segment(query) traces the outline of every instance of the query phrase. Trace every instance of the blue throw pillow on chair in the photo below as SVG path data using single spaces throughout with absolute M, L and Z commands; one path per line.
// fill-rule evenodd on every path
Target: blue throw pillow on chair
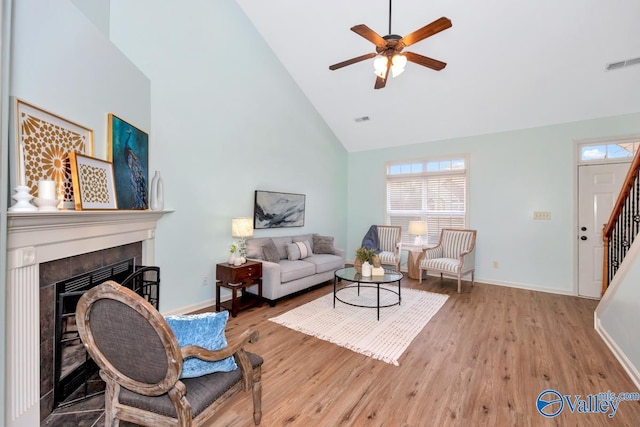
M 165 319 L 173 331 L 180 347 L 195 345 L 211 350 L 218 350 L 227 346 L 225 330 L 229 314 L 227 310 L 219 313 L 206 312 L 201 314 L 165 316 Z M 191 357 L 184 360 L 180 378 L 193 378 L 219 371 L 228 372 L 238 368 L 232 355 L 220 361 L 210 362 Z

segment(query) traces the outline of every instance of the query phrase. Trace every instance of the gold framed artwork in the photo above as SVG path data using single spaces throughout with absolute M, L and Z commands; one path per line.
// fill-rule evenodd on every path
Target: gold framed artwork
M 69 154 L 74 192 L 75 208 L 81 210 L 117 209 L 117 203 L 113 167 L 112 163 L 92 157 L 73 152 Z
M 60 207 L 73 208 L 74 204 L 73 186 L 69 158 L 69 153 L 76 152 L 88 155 L 93 155 L 93 131 L 56 115 L 17 99 L 16 104 L 16 119 L 15 174 L 15 184 L 28 186 L 31 195 L 36 196 L 39 180 L 52 180 L 56 182 L 56 190 L 57 198 L 61 203 Z

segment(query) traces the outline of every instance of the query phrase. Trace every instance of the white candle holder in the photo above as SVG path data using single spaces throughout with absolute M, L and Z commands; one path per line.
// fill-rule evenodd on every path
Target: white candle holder
M 36 198 L 35 197 L 34 202 L 38 207 L 38 211 L 43 212 L 49 212 L 58 211 L 58 203 L 59 203 L 57 199 L 48 199 Z
M 16 212 L 29 212 L 36 211 L 39 209 L 30 203 L 33 197 L 29 192 L 30 188 L 24 185 L 20 185 L 15 188 L 16 193 L 11 197 L 17 202 L 9 208 L 9 211 Z

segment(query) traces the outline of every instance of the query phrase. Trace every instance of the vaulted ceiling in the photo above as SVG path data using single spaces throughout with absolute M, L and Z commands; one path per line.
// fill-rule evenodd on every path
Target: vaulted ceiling
M 606 64 L 640 57 L 640 0 L 437 0 L 429 1 L 393 0 L 391 32 L 403 36 L 443 16 L 452 20 L 453 27 L 404 49 L 446 62 L 446 68 L 438 72 L 410 62 L 401 76 L 389 79 L 385 89 L 374 90 L 373 58 L 335 71 L 329 71 L 329 65 L 374 51 L 374 45 L 350 30 L 354 25 L 365 24 L 382 36 L 387 35 L 389 27 L 389 0 L 308 1 L 294 0 L 236 0 L 251 21 L 313 105 L 348 151 L 375 149 L 640 112 L 640 64 L 606 72 Z M 355 121 L 366 116 L 369 120 Z

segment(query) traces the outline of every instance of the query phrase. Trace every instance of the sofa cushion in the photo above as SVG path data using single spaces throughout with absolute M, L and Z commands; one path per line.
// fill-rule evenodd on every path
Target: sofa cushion
M 225 332 L 229 311 L 223 311 L 219 313 L 210 312 L 192 315 L 185 315 L 165 316 L 165 319 L 174 333 L 180 347 L 195 345 L 211 350 L 218 350 L 227 347 Z M 216 372 L 229 372 L 238 368 L 232 355 L 219 361 L 212 362 L 206 361 L 193 357 L 185 359 L 182 367 L 181 378 L 192 378 Z
M 271 238 L 265 237 L 263 238 L 252 238 L 246 240 L 246 257 L 256 259 L 264 259 L 263 256 L 262 246 Z
M 273 240 L 269 239 L 262 247 L 263 259 L 267 261 L 276 263 L 280 261 L 280 255 L 276 246 Z
M 305 259 L 313 254 L 310 243 L 307 240 L 302 242 L 294 242 L 286 245 L 286 248 L 288 256 L 287 259 L 293 261 L 301 259 Z
M 314 263 L 306 262 L 306 260 L 298 260 L 294 261 L 284 260 L 279 261 L 281 275 L 280 279 L 281 283 L 285 283 L 294 280 L 313 275 L 316 273 L 316 266 Z
M 344 267 L 344 259 L 340 256 L 328 254 L 314 254 L 310 257 L 305 259 L 304 261 L 315 265 L 315 273 L 322 273 L 328 271 L 332 271 Z
M 318 234 L 313 234 L 313 243 L 314 253 L 319 254 L 335 254 L 334 242 L 334 238 L 330 236 L 322 236 Z
M 278 251 L 281 260 L 282 259 L 287 259 L 286 245 L 292 243 L 292 240 L 291 236 L 287 236 L 283 237 L 272 237 L 271 239 L 274 243 Z
M 300 242 L 307 241 L 310 243 L 312 251 L 313 251 L 313 234 L 304 234 L 300 235 L 296 235 L 292 236 L 292 242 Z

